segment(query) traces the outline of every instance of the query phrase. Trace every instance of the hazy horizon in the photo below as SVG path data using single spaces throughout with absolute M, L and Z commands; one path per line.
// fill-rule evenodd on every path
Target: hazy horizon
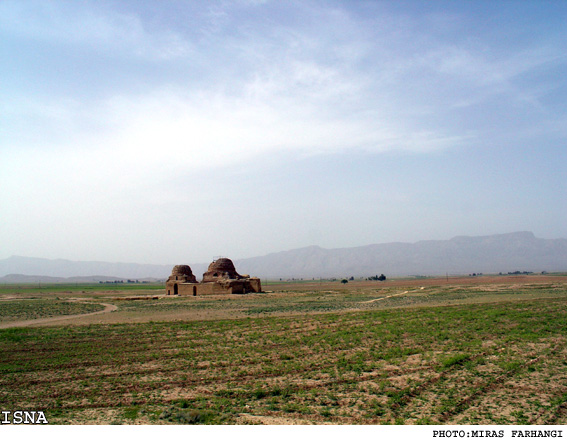
M 248 0 L 199 2 L 151 1 L 6 1 L 0 2 L 0 178 L 0 260 L 14 255 L 57 259 L 146 263 L 207 262 L 219 255 L 240 259 L 313 245 L 331 249 L 392 242 L 412 242 L 528 231 L 543 239 L 567 238 L 566 134 L 567 62 L 567 3 L 558 1 L 427 1 L 272 1 Z
M 165 266 L 181 264 L 188 264 L 207 265 L 212 261 L 222 257 L 227 257 L 233 260 L 244 260 L 252 258 L 257 258 L 266 257 L 275 254 L 285 253 L 291 251 L 296 251 L 304 249 L 316 248 L 328 251 L 336 251 L 361 248 L 361 249 L 374 246 L 398 244 L 411 245 L 415 245 L 428 242 L 449 242 L 452 240 L 460 238 L 469 238 L 473 239 L 497 237 L 524 235 L 525 234 L 533 235 L 536 240 L 567 240 L 567 238 L 543 238 L 535 236 L 531 231 L 517 231 L 508 233 L 497 233 L 493 235 L 481 236 L 471 236 L 465 235 L 455 236 L 448 239 L 426 239 L 410 242 L 397 241 L 380 243 L 372 243 L 361 245 L 355 245 L 351 247 L 322 247 L 316 244 L 308 245 L 292 249 L 282 249 L 256 256 L 238 257 L 219 255 L 212 256 L 208 261 L 199 261 L 157 262 L 151 263 L 148 265 Z M 4 258 L 0 258 L 0 260 L 15 258 L 45 259 L 53 261 L 58 260 L 67 260 L 71 262 L 89 262 L 81 259 L 67 259 L 58 257 L 52 258 L 46 258 L 39 256 L 26 256 L 13 254 Z M 102 263 L 111 263 L 140 264 L 140 262 L 130 261 L 111 261 L 95 260 Z

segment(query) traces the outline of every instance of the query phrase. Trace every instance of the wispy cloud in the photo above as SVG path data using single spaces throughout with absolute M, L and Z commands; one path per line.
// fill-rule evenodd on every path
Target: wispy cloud
M 367 31 L 356 33 L 352 17 L 332 10 L 324 12 L 324 23 L 321 29 L 297 28 L 292 31 L 280 25 L 271 32 L 258 34 L 244 26 L 248 30 L 224 37 L 222 47 L 213 42 L 200 46 L 197 59 L 208 58 L 210 81 L 193 84 L 178 79 L 175 85 L 154 83 L 143 93 L 123 93 L 103 99 L 78 102 L 80 98 L 59 100 L 49 106 L 43 101 L 14 104 L 29 120 L 38 119 L 37 135 L 43 145 L 58 143 L 61 150 L 83 148 L 105 150 L 105 145 L 114 152 L 114 157 L 143 163 L 156 148 L 165 156 L 178 157 L 180 163 L 190 167 L 217 167 L 231 161 L 245 161 L 254 156 L 282 150 L 304 154 L 325 153 L 358 149 L 377 152 L 395 149 L 422 151 L 450 147 L 469 137 L 453 133 L 445 127 L 416 119 L 416 108 L 430 104 L 409 95 L 425 87 L 419 79 L 409 78 L 423 62 L 418 59 L 404 66 L 394 54 L 401 42 L 394 41 L 391 49 L 379 48 L 378 53 L 388 53 L 389 63 L 371 59 L 371 42 L 364 40 Z M 69 44 L 98 47 L 111 52 L 113 45 L 157 56 L 174 52 L 186 56 L 185 48 L 194 46 L 189 36 L 162 30 L 149 33 L 137 16 L 71 7 L 55 2 L 23 3 L 4 3 L 5 12 L 3 24 L 12 32 Z M 430 53 L 427 59 L 443 66 L 440 70 L 452 75 L 456 64 L 474 65 L 470 59 L 448 54 L 440 60 Z M 346 29 L 345 35 L 328 40 L 318 38 L 320 31 L 328 34 L 336 28 Z M 214 13 L 228 20 L 226 6 L 219 5 Z M 55 126 L 67 141 L 50 134 Z M 94 134 L 85 129 L 89 124 L 101 129 Z M 381 81 L 388 76 L 392 81 Z
M 119 54 L 123 57 L 136 57 L 153 60 L 161 60 L 184 57 L 193 52 L 190 43 L 175 32 L 162 29 L 158 32 L 149 31 L 138 15 L 117 12 L 103 8 L 96 3 L 84 2 L 60 2 L 52 0 L 39 1 L 33 0 L 23 2 L 8 0 L 0 2 L 0 31 L 15 36 L 48 43 L 59 46 L 64 45 L 77 47 L 102 54 Z
M 0 44 L 6 60 L 0 79 L 6 87 L 0 88 L 0 185 L 4 190 L 1 216 L 16 232 L 22 224 L 32 228 L 49 212 L 54 220 L 60 210 L 68 227 L 88 225 L 91 231 L 97 231 L 95 223 L 119 225 L 124 230 L 149 211 L 147 226 L 158 219 L 181 233 L 186 223 L 175 215 L 194 214 L 177 208 L 180 192 L 184 208 L 199 202 L 201 216 L 189 216 L 196 226 L 192 239 L 197 242 L 202 231 L 212 231 L 209 218 L 235 212 L 233 200 L 201 185 L 203 176 L 230 182 L 226 174 L 242 168 L 244 177 L 250 163 L 271 171 L 307 162 L 346 161 L 352 157 L 381 161 L 390 152 L 401 152 L 400 158 L 446 158 L 484 146 L 534 145 L 542 139 L 550 145 L 565 135 L 565 30 L 559 29 L 537 38 L 507 39 L 515 44 L 501 44 L 495 36 L 519 31 L 511 23 L 487 36 L 475 28 L 490 26 L 458 5 L 449 13 L 432 1 L 433 14 L 423 14 L 396 2 L 185 2 L 80 2 L 4 0 L 0 2 Z M 409 226 L 414 215 L 403 210 L 427 197 L 429 188 L 415 197 L 406 184 L 389 183 L 388 198 L 398 190 L 401 196 L 390 214 L 395 230 L 404 212 Z M 348 207 L 355 213 L 366 197 L 367 187 L 353 188 L 359 165 L 352 163 L 352 175 L 344 174 L 331 198 L 344 186 L 339 205 L 357 193 L 359 198 Z M 280 206 L 273 206 L 252 229 L 244 213 L 235 229 L 271 232 L 273 217 L 282 215 Z M 362 238 L 388 211 L 384 199 L 365 210 L 367 229 L 357 235 Z M 301 196 L 300 186 L 282 184 L 277 191 L 294 192 L 286 198 L 290 208 Z M 321 205 L 322 215 L 312 216 L 311 230 L 319 230 L 329 212 Z M 308 208 L 282 219 L 281 224 L 294 221 L 310 214 Z M 451 187 L 467 172 L 463 158 Z M 314 192 L 306 207 L 318 200 Z M 351 223 L 350 214 L 344 216 L 344 225 Z M 160 217 L 160 209 L 169 214 L 166 220 Z M 433 214 L 436 206 L 423 209 Z M 242 184 L 243 192 L 254 186 Z M 420 173 L 419 165 L 410 171 Z

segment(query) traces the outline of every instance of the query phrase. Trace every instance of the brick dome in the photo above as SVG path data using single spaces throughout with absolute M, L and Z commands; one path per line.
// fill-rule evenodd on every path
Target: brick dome
M 185 275 L 192 276 L 193 274 L 191 269 L 190 266 L 186 265 L 177 265 L 173 267 L 171 275 L 179 275 L 177 276 Z
M 166 291 L 167 295 L 192 295 L 190 296 L 259 293 L 262 292 L 261 283 L 259 278 L 237 273 L 233 262 L 227 258 L 218 258 L 210 264 L 207 271 L 203 275 L 202 283 L 198 283 L 189 266 L 187 265 L 176 265 L 172 270 L 171 274 L 166 282 Z
M 207 272 L 204 273 L 203 278 L 203 282 L 211 281 L 215 281 L 219 279 L 238 279 L 243 278 L 236 271 L 235 267 L 233 263 L 230 259 L 226 258 L 219 258 L 211 263 L 208 268 Z
M 177 265 L 173 267 L 172 272 L 168 280 L 177 280 L 181 282 L 190 282 L 197 283 L 196 278 L 193 274 L 190 266 L 186 265 Z

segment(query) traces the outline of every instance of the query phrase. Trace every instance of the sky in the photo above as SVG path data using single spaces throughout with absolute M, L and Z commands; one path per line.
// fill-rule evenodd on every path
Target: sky
M 0 258 L 15 256 L 164 264 L 209 262 L 216 257 L 244 258 L 313 245 L 335 248 L 528 231 L 542 238 L 567 238 L 567 2 L 560 0 L 343 1 L 323 0 L 97 1 L 0 0 Z

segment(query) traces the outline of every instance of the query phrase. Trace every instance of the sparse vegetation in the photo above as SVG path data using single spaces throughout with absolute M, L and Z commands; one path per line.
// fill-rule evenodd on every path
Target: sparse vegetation
M 99 292 L 100 290 L 117 291 L 129 291 L 144 292 L 146 291 L 155 292 L 156 290 L 163 291 L 163 284 L 148 284 L 144 283 L 136 284 L 121 284 L 117 286 L 95 283 L 74 283 L 70 284 L 38 283 L 36 284 L 0 284 L 0 295 L 5 294 L 31 294 L 64 293 L 70 294 Z
M 567 302 L 567 286 L 563 283 L 538 283 L 519 285 L 438 286 L 377 289 L 350 283 L 348 288 L 335 292 L 306 290 L 293 292 L 224 298 L 176 298 L 144 301 L 115 301 L 124 317 L 140 317 L 147 311 L 155 311 L 157 316 L 181 309 L 193 320 L 6 329 L 0 331 L 0 400 L 6 408 L 44 410 L 51 423 L 162 424 L 226 424 L 302 422 L 352 424 L 565 424 L 567 328 L 564 312 Z M 191 310 L 210 315 L 215 306 L 228 311 L 222 320 L 194 320 Z
M 51 300 L 37 299 L 23 300 L 0 301 L 0 323 L 9 322 L 19 320 L 28 320 L 65 315 L 84 314 L 103 310 L 105 306 L 95 303 L 84 303 L 63 301 L 55 299 Z

